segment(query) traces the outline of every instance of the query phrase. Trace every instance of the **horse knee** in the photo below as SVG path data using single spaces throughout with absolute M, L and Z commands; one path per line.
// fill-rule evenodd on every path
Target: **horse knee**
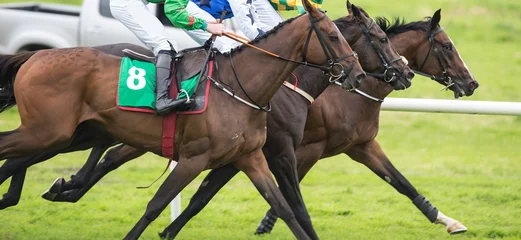
M 278 214 L 279 218 L 280 218 L 286 222 L 291 220 L 294 219 L 295 219 L 295 214 L 291 211 L 292 210 L 288 208 L 286 209 L 279 205 L 280 206 L 275 206 L 274 209 L 277 216 Z
M 155 220 L 161 213 L 163 210 L 163 209 L 159 207 L 154 205 L 153 203 L 149 203 L 147 206 L 146 211 L 144 215 L 144 217 L 147 221 L 151 222 Z
M 190 202 L 189 207 L 188 205 L 189 212 L 192 217 L 199 213 L 208 203 L 208 201 L 203 199 L 191 199 Z

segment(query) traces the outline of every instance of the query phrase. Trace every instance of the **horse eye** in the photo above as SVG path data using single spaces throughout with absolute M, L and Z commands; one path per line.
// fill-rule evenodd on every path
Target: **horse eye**
M 381 41 L 380 42 L 385 44 L 386 43 L 388 42 L 388 38 L 383 38 L 379 40 Z
M 452 49 L 452 45 L 450 44 L 446 45 L 443 45 L 443 49 L 449 51 L 453 50 Z
M 332 41 L 338 41 L 339 39 L 339 37 L 337 36 L 329 36 L 329 39 Z

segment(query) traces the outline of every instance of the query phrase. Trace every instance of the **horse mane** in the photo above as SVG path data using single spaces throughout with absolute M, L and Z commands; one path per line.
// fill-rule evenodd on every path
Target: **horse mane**
M 429 32 L 431 25 L 431 17 L 425 17 L 424 20 L 407 23 L 406 24 L 404 18 L 396 17 L 392 22 L 384 17 L 376 17 L 376 22 L 381 29 L 388 35 L 393 35 L 409 31 L 416 31 Z
M 263 34 L 257 37 L 253 40 L 248 43 L 252 44 L 255 44 L 259 42 L 264 39 L 268 38 L 269 36 L 274 34 L 277 32 L 286 25 L 292 22 L 296 19 L 300 17 L 305 14 L 302 14 L 295 17 L 291 18 L 290 18 L 280 23 L 276 26 L 270 30 Z M 228 56 L 231 54 L 233 55 L 234 53 L 239 52 L 243 49 L 248 47 L 247 46 L 243 44 L 233 49 L 229 52 L 228 52 L 221 55 Z

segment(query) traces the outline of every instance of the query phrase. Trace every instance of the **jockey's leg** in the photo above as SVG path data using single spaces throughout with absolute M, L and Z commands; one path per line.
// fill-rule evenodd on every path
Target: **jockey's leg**
M 176 53 L 177 45 L 175 41 L 168 41 L 165 29 L 163 25 L 154 14 L 150 12 L 146 6 L 147 1 L 143 0 L 110 0 L 110 8 L 113 16 L 135 34 L 138 39 L 139 39 L 153 51 L 156 56 L 156 112 L 159 114 L 165 114 L 174 109 L 182 108 L 184 104 L 188 104 L 185 99 L 180 100 L 170 99 L 168 92 L 169 86 L 171 79 L 173 57 Z
M 150 12 L 146 6 L 146 0 L 110 0 L 110 10 L 115 19 L 119 20 L 121 23 L 134 33 L 137 38 L 153 51 L 156 56 L 157 56 L 160 50 L 171 50 L 171 48 L 166 36 L 167 36 L 165 29 L 163 25 L 152 12 Z M 178 49 L 176 41 L 169 41 L 173 45 L 174 51 Z
M 252 4 L 252 0 L 228 0 L 229 3 L 234 15 L 239 28 L 244 34 L 248 39 L 252 40 L 261 35 L 265 33 L 261 25 L 260 26 L 261 22 L 258 17 Z
M 263 31 L 267 32 L 280 23 L 284 21 L 283 17 L 281 16 L 279 12 L 275 10 L 268 0 L 253 0 L 252 3 L 257 15 L 260 22 L 259 26 L 261 27 Z

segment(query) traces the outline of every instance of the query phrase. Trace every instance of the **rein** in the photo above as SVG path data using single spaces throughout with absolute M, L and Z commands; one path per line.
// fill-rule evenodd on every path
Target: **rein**
M 374 97 L 358 89 L 356 89 L 352 91 L 351 92 L 355 91 L 354 92 L 359 94 L 371 100 L 379 103 L 383 103 L 385 101 L 382 99 L 380 99 L 376 97 Z M 342 84 L 337 82 L 333 82 L 337 85 L 342 86 Z
M 324 13 L 321 18 L 314 20 L 309 14 L 311 25 L 311 27 L 307 37 L 304 49 L 303 57 L 304 61 L 298 61 L 286 58 L 263 49 L 253 45 L 249 43 L 249 40 L 241 36 L 234 33 L 229 32 L 225 32 L 223 35 L 231 39 L 241 43 L 249 47 L 267 54 L 273 57 L 286 61 L 294 63 L 301 65 L 317 68 L 330 75 L 329 81 L 332 82 L 337 81 L 348 75 L 354 67 L 358 58 L 357 53 L 353 51 L 352 53 L 345 56 L 341 58 L 337 58 L 336 54 L 335 54 L 330 45 L 326 42 L 324 37 L 315 24 L 325 19 L 326 15 Z M 313 30 L 316 33 L 323 50 L 325 54 L 328 59 L 328 67 L 312 64 L 306 61 L 306 55 L 309 44 Z M 356 59 L 352 61 L 346 73 L 344 66 L 340 64 L 340 62 L 352 56 Z M 341 70 L 339 74 L 334 74 L 332 70 L 336 67 L 340 67 Z
M 378 55 L 384 67 L 386 68 L 383 73 L 379 74 L 380 73 L 365 73 L 368 75 L 382 80 L 387 83 L 391 83 L 397 79 L 397 72 L 399 73 L 398 69 L 392 67 L 392 64 L 398 61 L 403 60 L 401 56 L 397 58 L 389 61 L 386 57 L 382 50 L 378 47 L 370 34 L 371 28 L 375 25 L 375 21 L 371 18 L 371 23 L 368 28 L 364 23 L 359 24 L 364 34 L 371 44 Z M 389 77 L 389 73 L 391 74 Z
M 430 33 L 428 39 L 430 43 L 430 45 L 429 50 L 421 66 L 418 71 L 414 71 L 415 73 L 439 82 L 443 82 L 447 85 L 441 90 L 448 90 L 451 86 L 455 84 L 455 83 L 452 79 L 448 74 L 445 68 L 442 63 L 438 48 L 436 47 L 434 37 L 439 33 L 444 31 L 444 29 L 440 27 L 437 31 L 433 32 Z M 430 54 L 431 50 L 432 51 L 434 52 L 438 62 L 443 74 L 443 77 L 432 75 L 427 74 L 421 71 L 426 63 Z

